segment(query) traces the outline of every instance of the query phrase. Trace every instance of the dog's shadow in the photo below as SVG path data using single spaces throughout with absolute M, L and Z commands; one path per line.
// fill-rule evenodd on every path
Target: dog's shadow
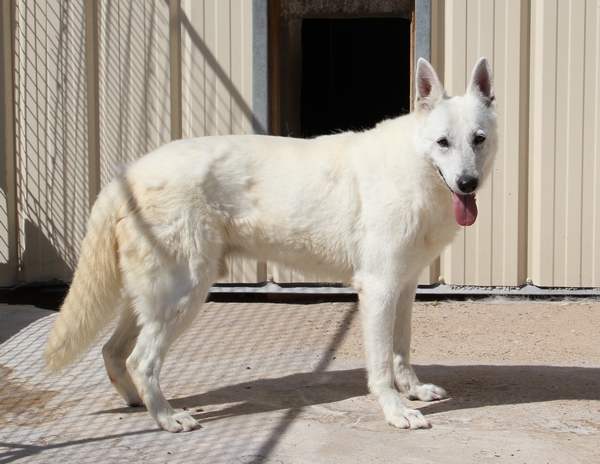
M 423 404 L 419 409 L 425 414 L 431 414 L 449 411 L 501 405 L 513 405 L 561 400 L 600 400 L 600 368 L 593 368 L 562 366 L 496 365 L 477 365 L 455 366 L 430 365 L 414 367 L 420 379 L 445 387 L 449 396 L 448 400 Z
M 429 414 L 488 406 L 545 402 L 559 400 L 600 400 L 600 368 L 541 366 L 505 366 L 471 365 L 459 366 L 427 365 L 414 367 L 420 379 L 444 387 L 450 396 L 446 400 L 429 403 L 419 403 L 418 408 L 425 414 Z M 222 387 L 196 395 L 171 399 L 170 404 L 175 408 L 187 408 L 196 418 L 206 422 L 225 417 L 253 414 L 278 410 L 299 409 L 307 406 L 336 402 L 368 394 L 365 369 L 302 373 L 277 378 L 261 379 Z M 139 411 L 141 408 L 117 408 L 96 413 L 123 413 Z M 213 408 L 217 405 L 226 405 L 222 408 Z

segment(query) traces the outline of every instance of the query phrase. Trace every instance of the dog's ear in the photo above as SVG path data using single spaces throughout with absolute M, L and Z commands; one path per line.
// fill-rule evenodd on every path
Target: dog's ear
M 481 57 L 476 64 L 473 70 L 470 83 L 467 91 L 478 96 L 484 100 L 487 106 L 492 105 L 495 100 L 492 74 L 488 61 L 485 57 Z
M 432 65 L 426 60 L 420 57 L 417 64 L 416 79 L 416 89 L 415 108 L 423 110 L 427 112 L 431 111 L 439 101 L 443 100 L 445 92 L 442 85 Z

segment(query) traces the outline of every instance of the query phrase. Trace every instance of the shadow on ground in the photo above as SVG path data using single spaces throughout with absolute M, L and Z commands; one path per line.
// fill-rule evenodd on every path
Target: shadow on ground
M 511 365 L 465 365 L 457 366 L 435 365 L 414 366 L 421 380 L 441 385 L 448 390 L 449 399 L 431 403 L 417 403 L 425 415 L 474 408 L 567 400 L 600 400 L 600 368 Z M 187 407 L 202 424 L 235 416 L 243 416 L 281 410 L 285 414 L 258 453 L 262 457 L 269 456 L 287 428 L 299 415 L 305 407 L 327 403 L 333 403 L 367 395 L 365 369 L 351 369 L 334 371 L 303 373 L 268 379 L 261 379 L 218 388 L 194 395 L 172 399 L 170 403 L 176 408 Z M 21 444 L 13 442 L 0 442 L 0 446 L 6 449 L 0 456 L 0 464 L 34 456 L 46 451 L 136 435 L 152 433 L 166 434 L 157 428 L 131 432 L 127 432 L 45 445 Z M 134 413 L 144 409 L 124 407 L 94 412 L 93 415 Z M 379 413 L 378 406 L 373 402 L 368 402 L 360 407 L 372 408 L 374 413 Z M 341 420 L 353 420 L 341 416 Z
M 567 366 L 486 365 L 447 366 L 439 365 L 417 366 L 415 369 L 420 378 L 442 386 L 448 391 L 449 400 L 425 404 L 420 410 L 425 414 L 432 414 L 455 410 L 477 408 L 486 406 L 509 405 L 557 401 L 558 400 L 600 400 L 600 368 L 571 367 Z
M 490 406 L 545 402 L 560 400 L 600 400 L 600 368 L 541 366 L 496 366 L 478 365 L 456 366 L 428 365 L 415 367 L 416 372 L 423 381 L 435 383 L 447 389 L 449 398 L 443 401 L 428 403 L 419 408 L 425 415 L 449 411 Z M 171 399 L 170 403 L 175 408 L 188 407 L 192 412 L 204 406 L 227 405 L 222 410 L 204 412 L 194 415 L 199 421 L 205 422 L 226 417 L 261 413 L 278 410 L 297 409 L 312 405 L 337 402 L 367 394 L 365 369 L 350 370 L 295 374 L 278 378 L 257 380 L 223 387 L 195 395 Z M 141 409 L 124 407 L 99 412 L 95 414 L 136 412 Z

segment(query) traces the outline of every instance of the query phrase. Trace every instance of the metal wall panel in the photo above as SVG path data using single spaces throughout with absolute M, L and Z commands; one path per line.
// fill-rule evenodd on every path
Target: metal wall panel
M 183 137 L 252 133 L 252 2 L 248 0 L 206 0 L 198 1 L 184 0 L 181 5 L 182 42 L 183 110 Z M 229 273 L 221 282 L 254 282 L 264 280 L 264 276 L 259 276 L 259 265 L 255 260 L 229 259 Z
M 13 284 L 17 281 L 18 269 L 18 239 L 17 210 L 16 176 L 15 137 L 14 77 L 13 66 L 14 49 L 13 32 L 13 10 L 11 2 L 1 2 L 0 7 L 0 165 L 0 286 L 8 286 Z
M 585 287 L 600 287 L 600 0 L 586 2 L 584 23 L 585 33 L 584 39 L 583 76 L 583 110 L 581 123 L 582 137 L 582 186 L 581 235 L 581 260 L 580 265 L 581 279 L 578 286 Z
M 171 109 L 169 55 L 169 4 L 163 0 L 102 0 L 99 4 L 98 20 L 99 76 L 100 164 L 101 182 L 104 186 L 115 174 L 118 165 L 129 162 L 171 140 Z
M 182 53 L 183 93 L 183 137 L 252 133 L 252 2 L 245 0 L 205 0 L 199 1 L 183 0 L 182 5 Z
M 460 285 L 497 286 L 511 286 L 525 283 L 526 275 L 527 192 L 526 178 L 527 174 L 526 128 L 527 124 L 526 85 L 528 42 L 528 3 L 515 0 L 503 1 L 451 0 L 434 8 L 438 23 L 443 21 L 443 38 L 437 37 L 433 40 L 437 65 L 449 95 L 464 94 L 474 64 L 480 56 L 487 56 L 494 73 L 495 91 L 499 109 L 499 147 L 491 177 L 477 196 L 479 216 L 474 226 L 462 229 L 454 242 L 441 256 L 441 275 L 447 283 Z
M 15 54 L 14 58 L 15 100 L 15 138 L 18 225 L 18 279 L 25 281 L 42 281 L 54 278 L 69 279 L 75 264 L 80 243 L 83 238 L 88 207 L 87 122 L 84 25 L 85 21 L 85 6 L 83 2 L 65 2 L 50 0 L 32 2 L 23 0 L 15 2 Z
M 530 183 L 530 242 L 529 265 L 530 275 L 534 284 L 544 286 L 588 287 L 600 285 L 600 217 L 598 184 L 600 180 L 599 147 L 600 113 L 599 109 L 600 67 L 600 4 L 597 0 L 533 1 L 531 11 L 532 20 L 530 120 L 531 136 L 529 149 Z
M 0 204 L 0 285 L 52 279 L 69 279 L 75 265 L 95 184 L 105 184 L 114 173 L 114 165 L 130 161 L 181 134 L 185 137 L 252 132 L 252 0 L 244 0 L 132 0 L 108 0 L 76 2 L 61 0 L 13 0 L 2 3 L 0 23 L 2 27 L 1 119 Z M 493 68 L 499 111 L 499 150 L 491 178 L 478 196 L 479 217 L 475 225 L 462 231 L 446 252 L 422 275 L 421 283 L 435 282 L 439 274 L 450 285 L 508 286 L 524 284 L 529 277 L 539 286 L 600 287 L 600 9 L 600 0 L 432 0 L 431 58 L 449 94 L 463 94 L 476 58 L 486 54 Z M 273 265 L 233 259 L 225 282 L 255 282 L 270 276 L 280 282 L 311 280 Z

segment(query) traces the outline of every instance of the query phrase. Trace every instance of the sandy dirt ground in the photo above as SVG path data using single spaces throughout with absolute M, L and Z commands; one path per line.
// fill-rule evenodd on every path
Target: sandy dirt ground
M 57 379 L 45 376 L 40 354 L 55 313 L 49 313 L 0 345 L 0 462 L 207 462 L 262 463 L 433 463 L 496 462 L 535 463 L 600 463 L 600 302 L 591 300 L 555 301 L 489 301 L 417 303 L 414 308 L 412 362 L 422 381 L 435 383 L 447 389 L 448 399 L 430 403 L 407 401 L 410 406 L 421 410 L 433 424 L 429 430 L 403 431 L 387 426 L 375 400 L 367 392 L 363 357 L 359 311 L 353 303 L 301 305 L 208 303 L 192 326 L 174 345 L 162 372 L 162 386 L 174 408 L 191 410 L 204 427 L 200 431 L 173 435 L 159 430 L 144 408 L 126 408 L 106 378 L 99 349 L 107 334 L 81 360 Z
M 446 450 L 446 457 L 434 462 L 471 462 L 493 458 L 516 462 L 600 462 L 600 302 L 591 300 L 525 301 L 497 299 L 473 302 L 449 302 L 415 303 L 413 315 L 413 338 L 411 360 L 421 380 L 443 386 L 450 396 L 441 402 L 426 403 L 415 401 L 407 403 L 423 411 L 433 425 L 428 438 L 437 437 L 440 429 L 452 436 L 452 448 Z M 360 324 L 353 323 L 339 350 L 342 356 L 362 358 Z M 370 415 L 369 423 L 378 430 L 381 424 Z M 431 448 L 424 457 L 432 455 Z

